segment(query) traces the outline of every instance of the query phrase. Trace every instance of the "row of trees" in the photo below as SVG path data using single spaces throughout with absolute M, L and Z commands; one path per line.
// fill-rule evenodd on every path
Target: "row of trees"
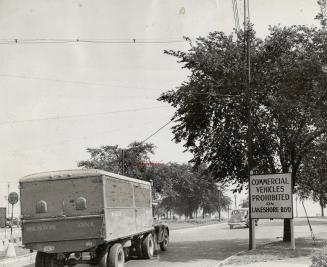
M 225 194 L 226 189 L 222 186 L 218 186 L 215 177 L 203 166 L 198 166 L 194 169 L 190 164 L 166 163 L 155 163 L 150 161 L 150 155 L 154 153 L 154 144 L 146 143 L 132 142 L 127 149 L 123 149 L 116 146 L 103 146 L 99 148 L 88 148 L 87 151 L 90 155 L 90 159 L 78 163 L 79 167 L 100 169 L 116 173 L 123 173 L 128 176 L 153 182 L 153 198 L 159 202 L 159 206 L 156 209 L 158 213 L 183 215 L 189 218 L 199 215 L 198 212 L 202 212 L 203 217 L 207 214 L 218 212 L 220 218 L 221 210 L 226 210 L 232 201 Z
M 176 142 L 183 142 L 185 148 L 194 155 L 192 162 L 195 166 L 206 165 L 219 182 L 237 182 L 240 190 L 247 184 L 247 174 L 249 170 L 247 154 L 248 126 L 253 125 L 253 167 L 258 171 L 264 173 L 288 172 L 291 167 L 294 190 L 298 188 L 304 196 L 310 194 L 321 201 L 322 206 L 326 206 L 326 198 L 323 192 L 316 192 L 312 185 L 318 183 L 320 188 L 326 180 L 326 173 L 318 162 L 326 153 L 327 115 L 327 38 L 325 10 L 327 1 L 319 1 L 321 12 L 317 17 L 323 27 L 292 26 L 288 27 L 276 26 L 270 27 L 268 36 L 263 39 L 257 37 L 251 26 L 247 33 L 251 40 L 251 96 L 249 100 L 247 93 L 244 65 L 246 56 L 245 51 L 244 32 L 240 31 L 229 35 L 222 32 L 214 32 L 193 42 L 189 40 L 190 49 L 186 51 L 164 51 L 169 55 L 176 57 L 179 63 L 190 72 L 188 79 L 175 89 L 162 94 L 159 100 L 169 104 L 175 108 L 173 132 Z M 284 220 L 284 241 L 290 241 L 290 220 Z M 250 108 L 252 115 L 251 124 L 247 115 Z

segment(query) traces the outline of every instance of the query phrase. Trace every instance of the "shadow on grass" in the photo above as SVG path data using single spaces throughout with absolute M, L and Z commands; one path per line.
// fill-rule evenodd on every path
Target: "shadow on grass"
M 281 241 L 270 243 L 260 246 L 255 250 L 243 252 L 236 255 L 230 259 L 227 263 L 236 265 L 241 264 L 248 264 L 256 262 L 260 262 L 282 260 L 292 258 L 308 257 L 324 249 L 327 243 L 325 239 L 316 239 L 315 243 L 312 239 L 307 238 L 297 238 L 296 241 L 296 250 L 291 249 L 290 243 L 286 243 Z

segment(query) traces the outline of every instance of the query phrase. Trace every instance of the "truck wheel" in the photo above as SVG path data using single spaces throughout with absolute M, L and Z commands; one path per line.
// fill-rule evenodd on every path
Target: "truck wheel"
M 145 256 L 143 254 L 142 243 L 142 239 L 140 238 L 139 237 L 135 243 L 135 248 L 136 256 L 141 259 Z
M 150 233 L 143 239 L 142 244 L 142 249 L 144 258 L 149 259 L 151 259 L 153 257 L 154 253 L 154 242 L 152 234 Z
M 229 225 L 230 229 L 233 229 L 233 225 Z
M 164 229 L 163 234 L 163 240 L 160 244 L 160 248 L 162 251 L 166 251 L 168 249 L 169 239 L 169 234 L 167 230 L 168 229 Z
M 122 246 L 120 243 L 116 243 L 110 248 L 108 260 L 108 267 L 124 267 L 125 259 L 125 254 Z
M 64 265 L 64 263 L 63 262 L 59 262 L 55 257 L 55 255 L 50 254 L 38 251 L 36 257 L 35 263 L 35 267 L 63 267 Z

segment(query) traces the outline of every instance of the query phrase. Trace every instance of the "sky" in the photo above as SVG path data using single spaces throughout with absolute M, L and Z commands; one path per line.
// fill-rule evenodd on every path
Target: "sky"
M 1 148 L 0 173 L 0 205 L 4 203 L 9 183 L 11 191 L 16 190 L 18 181 L 22 176 L 41 171 L 76 168 L 78 161 L 88 159 L 86 148 L 117 144 L 122 147 L 127 147 L 130 142 L 142 140 L 169 121 L 174 111 L 169 105 L 156 101 L 162 92 L 178 87 L 186 78 L 189 73 L 178 64 L 175 58 L 164 54 L 164 50 L 186 50 L 190 47 L 182 39 L 184 35 L 193 39 L 216 30 L 229 33 L 233 30 L 234 24 L 231 0 L 70 0 L 0 0 L 0 107 L 0 144 Z M 315 24 L 314 17 L 319 10 L 315 0 L 250 0 L 250 16 L 259 37 L 267 36 L 269 25 Z M 166 127 L 149 140 L 157 147 L 153 162 L 185 162 L 192 158 L 190 154 L 184 152 L 182 145 L 174 143 L 170 127 Z M 106 40 L 110 43 L 36 43 L 35 39 Z M 238 0 L 240 21 L 243 15 L 242 1 Z M 27 39 L 35 41 L 26 44 L 19 41 Z M 11 41 L 15 39 L 19 40 L 17 44 Z

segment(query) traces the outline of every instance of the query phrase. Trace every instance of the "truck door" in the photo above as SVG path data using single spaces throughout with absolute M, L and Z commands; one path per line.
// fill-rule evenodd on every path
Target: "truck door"
M 134 189 L 135 209 L 135 219 L 136 229 L 137 231 L 141 231 L 146 230 L 152 227 L 153 218 L 152 217 L 151 191 L 149 185 L 137 184 L 139 185 L 134 185 Z

